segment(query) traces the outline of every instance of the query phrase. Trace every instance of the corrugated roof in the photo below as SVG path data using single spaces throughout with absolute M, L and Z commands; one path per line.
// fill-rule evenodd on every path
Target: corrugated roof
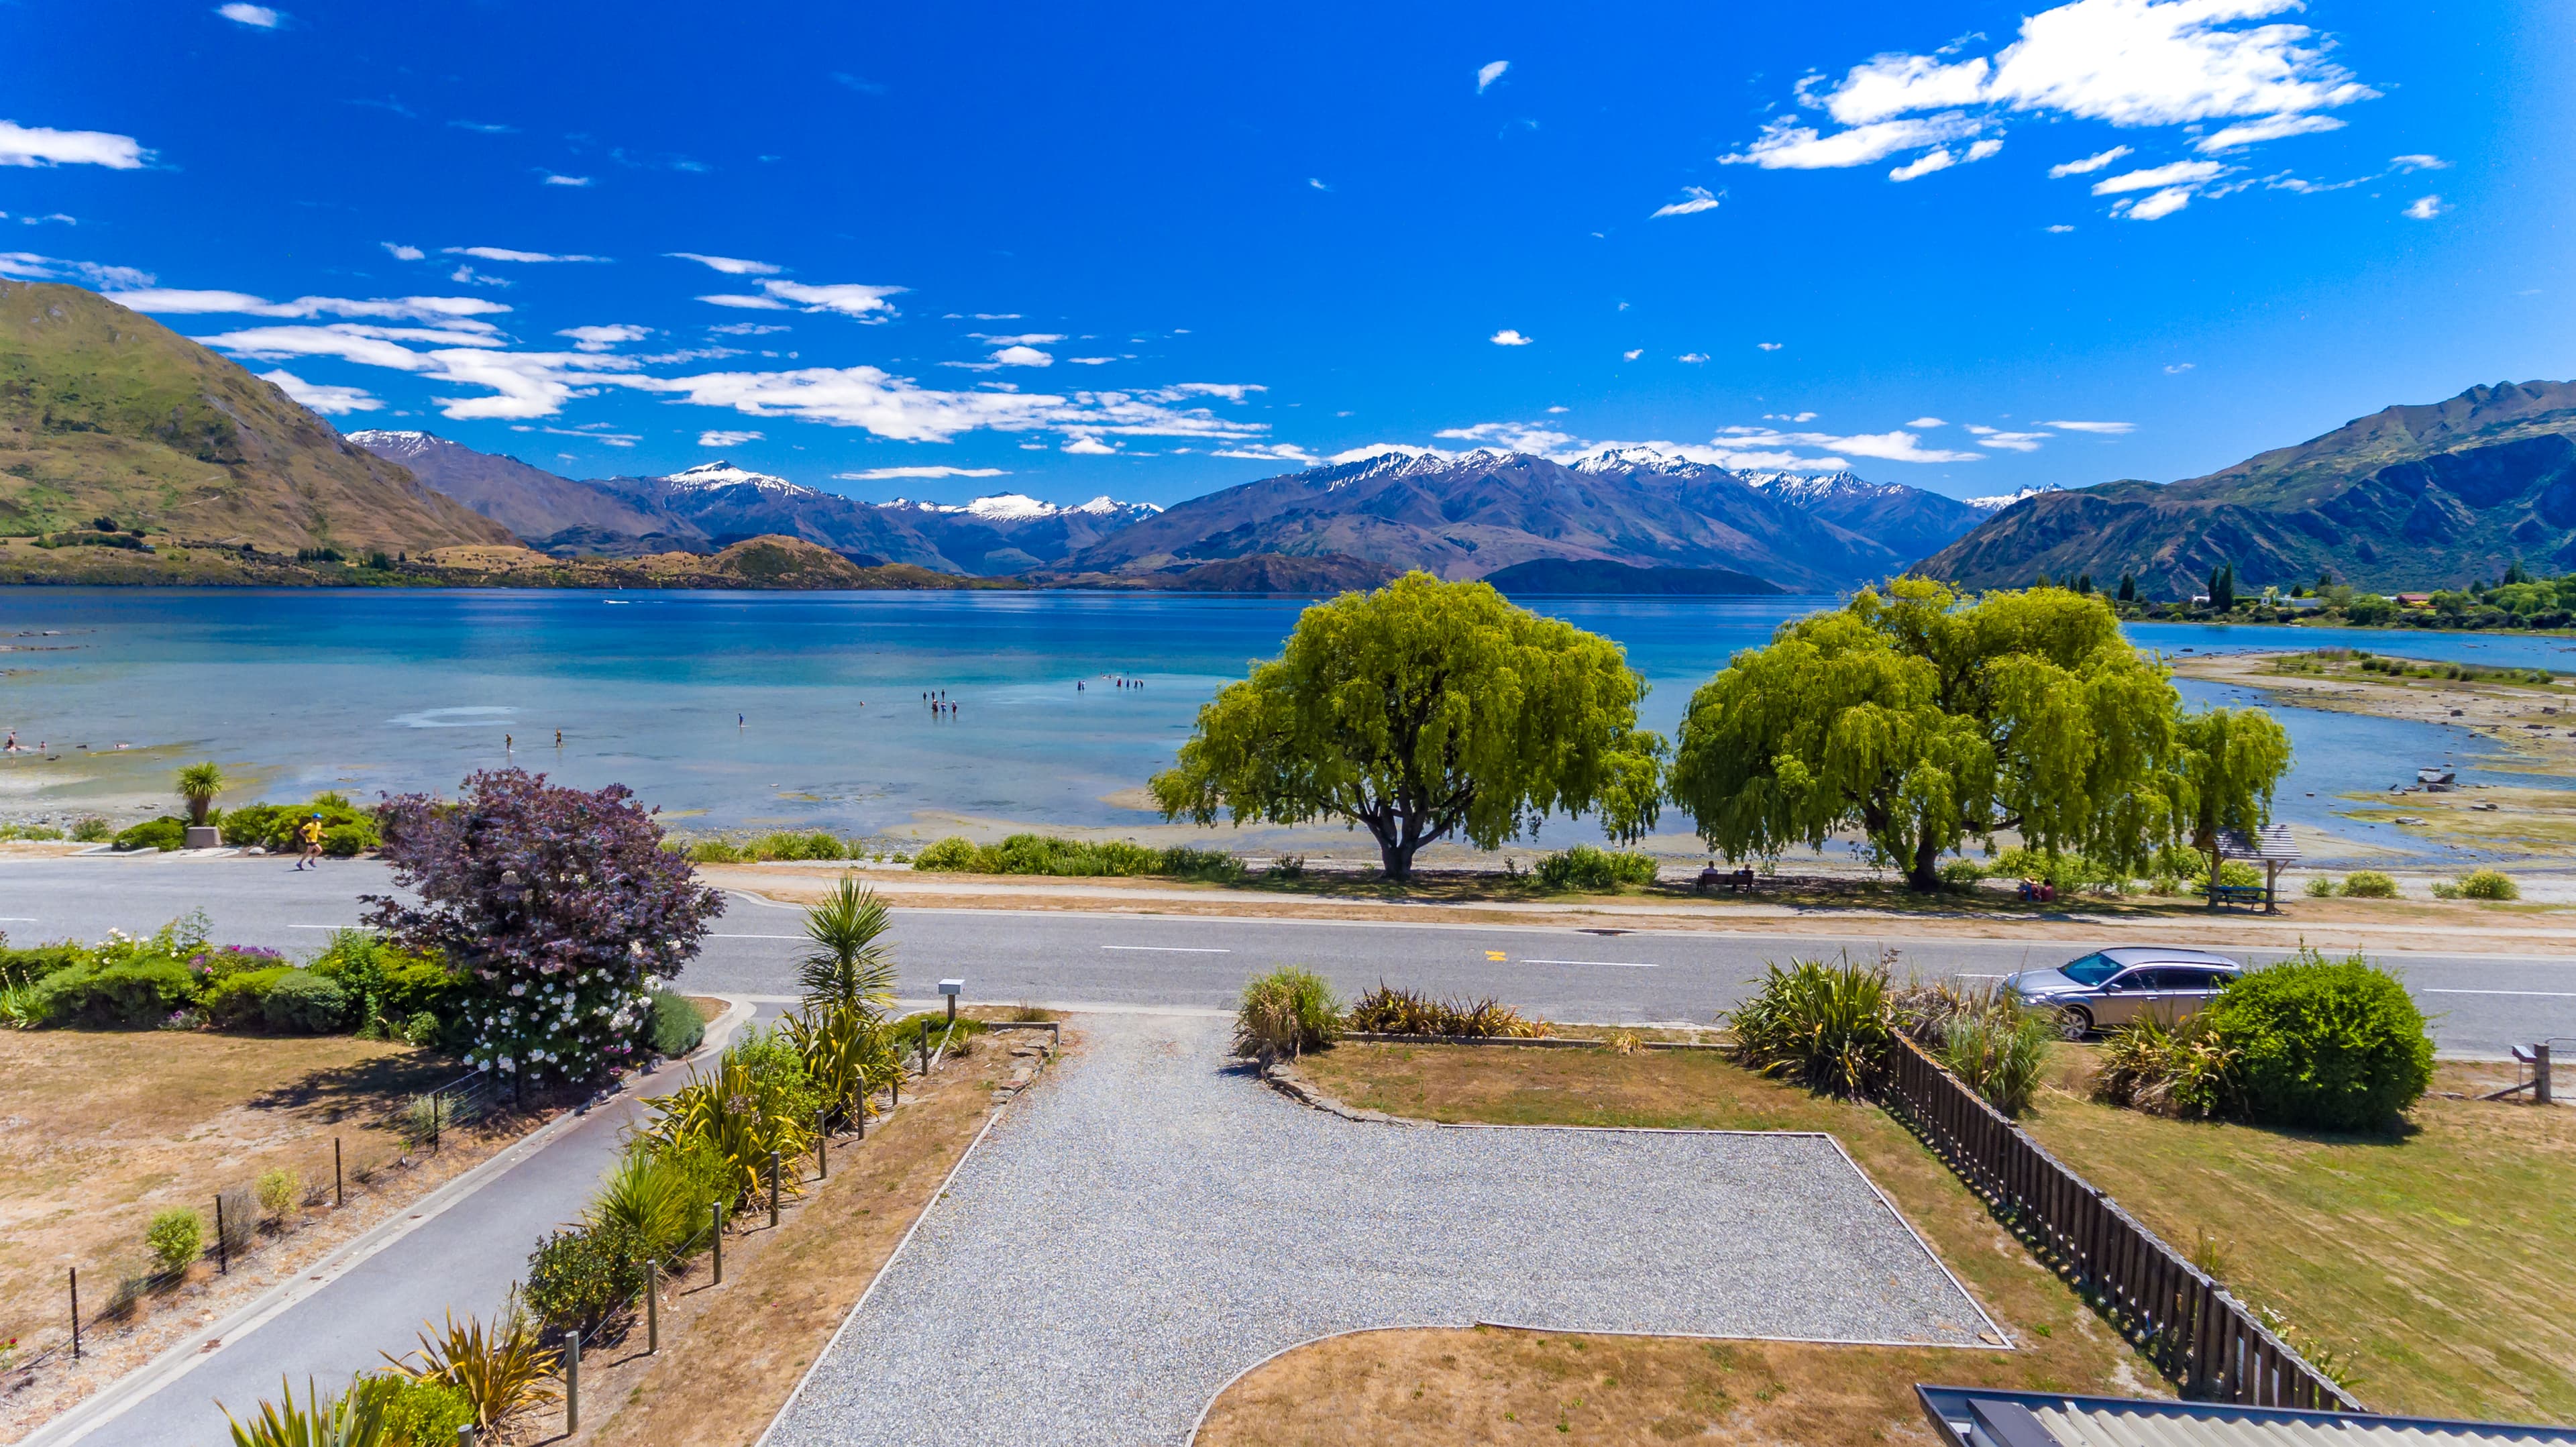
M 2057 1441 L 2067 1447 L 2461 1447 L 2468 1443 L 2521 1444 L 2564 1444 L 2571 1439 L 2567 1432 L 2470 1423 L 2439 1429 L 2376 1422 L 2367 1417 L 2329 1418 L 2311 1414 L 2181 1415 L 2142 1404 L 2140 1409 L 2107 1409 L 2068 1403 L 2033 1408 L 2033 1413 Z

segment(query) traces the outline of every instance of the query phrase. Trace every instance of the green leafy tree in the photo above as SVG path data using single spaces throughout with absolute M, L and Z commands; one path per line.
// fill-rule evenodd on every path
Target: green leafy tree
M 1457 831 L 1482 848 L 1497 848 L 1557 809 L 1572 814 L 1598 809 L 1613 836 L 1632 839 L 1656 818 L 1662 739 L 1635 727 L 1636 707 L 1647 688 L 1615 642 L 1513 606 L 1487 584 L 1445 581 L 1415 571 L 1372 593 L 1348 593 L 1305 610 L 1279 659 L 1263 662 L 1200 711 L 1196 733 L 1151 786 L 1164 815 L 1212 825 L 1221 814 L 1288 825 L 1335 817 L 1372 833 L 1388 879 L 1406 880 L 1421 847 Z
M 1784 625 L 1769 646 L 1744 652 L 1692 697 L 1671 775 L 1672 795 L 1710 846 L 1737 860 L 1856 830 L 1919 891 L 1938 890 L 1941 855 L 2010 830 L 2043 854 L 2077 854 L 2114 869 L 2141 870 L 2204 802 L 2232 819 L 2260 812 L 2287 748 L 2255 793 L 2256 758 L 2221 750 L 2229 765 L 2205 769 L 2206 794 L 2184 767 L 2185 720 L 2166 671 L 2128 644 L 2106 602 L 2057 589 L 1989 593 L 1971 604 L 1932 580 L 1901 578 L 1838 609 Z
M 2124 572 L 2119 583 L 2118 602 L 2131 603 L 2137 601 L 2137 585 L 2134 575 Z
M 2232 612 L 2235 601 L 2235 578 L 2232 562 L 2213 569 L 2208 585 L 2211 609 L 2222 615 Z
M 806 910 L 805 931 L 813 946 L 799 964 L 799 983 L 806 1009 L 851 1008 L 873 1014 L 881 1012 L 893 1002 L 897 970 L 881 938 L 889 927 L 888 909 L 873 890 L 846 875 L 822 902 Z
M 2178 719 L 2177 733 L 2179 789 L 2175 790 L 2190 845 L 2211 858 L 2211 878 L 2217 878 L 2219 836 L 2230 831 L 2250 835 L 2266 823 L 2277 780 L 2288 770 L 2292 745 L 2278 721 L 2264 710 L 2216 708 Z
M 177 774 L 177 788 L 189 811 L 189 821 L 192 826 L 205 826 L 213 802 L 225 788 L 226 780 L 221 768 L 211 761 L 182 767 Z

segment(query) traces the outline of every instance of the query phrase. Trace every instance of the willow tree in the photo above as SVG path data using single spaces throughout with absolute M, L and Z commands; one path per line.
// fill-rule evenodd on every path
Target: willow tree
M 1932 580 L 1902 579 L 1836 609 L 1782 626 L 1769 646 L 1743 652 L 1692 697 L 1671 776 L 1672 795 L 1710 846 L 1737 860 L 1855 830 L 1918 891 L 1936 889 L 1941 855 L 2010 830 L 2041 851 L 2079 853 L 2119 870 L 2143 871 L 2158 847 L 2192 836 L 2202 810 L 2234 827 L 2262 815 L 2289 751 L 2235 748 L 2226 769 L 2192 768 L 2191 743 L 2206 726 L 2185 718 L 2167 671 L 2129 645 L 2104 601 L 2056 588 L 1990 593 L 1970 603 Z M 2247 713 L 2229 728 L 2279 730 L 2266 715 Z
M 1349 593 L 1305 609 L 1279 658 L 1262 663 L 1204 707 L 1173 768 L 1153 778 L 1152 790 L 1165 816 L 1212 825 L 1220 815 L 1286 825 L 1334 818 L 1372 833 L 1388 878 L 1406 880 L 1422 846 L 1455 833 L 1488 850 L 1515 838 L 1552 812 L 1598 811 L 1613 837 L 1632 838 L 1656 818 L 1663 739 L 1636 728 L 1636 707 L 1647 688 L 1616 642 L 1513 606 L 1487 584 L 1445 581 L 1414 571 L 1372 593 Z
M 2210 880 L 2218 881 L 2221 836 L 2232 832 L 2251 836 L 2267 822 L 2275 785 L 2288 766 L 2292 747 L 2278 722 L 2261 710 L 2213 708 L 2183 719 L 2178 735 L 2179 833 L 2191 846 L 2210 857 Z

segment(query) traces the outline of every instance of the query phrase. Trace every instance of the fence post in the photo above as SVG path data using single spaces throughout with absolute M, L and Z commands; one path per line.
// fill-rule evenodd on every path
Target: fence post
M 818 1181 L 828 1179 L 828 1108 L 817 1108 L 817 1135 L 816 1148 Z
M 457 1429 L 457 1439 L 458 1447 L 476 1447 L 477 1435 L 475 1427 L 471 1424 L 462 1424 Z
M 564 1356 L 566 1381 L 566 1409 L 565 1432 L 567 1436 L 577 1433 L 579 1424 L 580 1368 L 580 1331 L 576 1328 L 567 1330 Z
M 333 1139 L 334 1153 L 334 1205 L 336 1210 L 345 1205 L 341 1138 L 335 1134 Z
M 2552 1103 L 2552 1079 L 2551 1044 L 2545 1040 L 2533 1046 L 2535 1076 L 2533 1098 L 2535 1104 L 2546 1105 Z
M 723 1203 L 720 1199 L 711 1206 L 712 1230 L 712 1285 L 721 1285 L 723 1280 L 723 1257 L 724 1211 Z
M 864 1143 L 865 1137 L 868 1093 L 862 1076 L 859 1088 L 853 1098 L 853 1117 L 857 1139 Z
M 77 1267 L 69 1269 L 73 1357 L 77 1362 L 82 1355 L 81 1329 L 77 1277 Z
M 432 1092 L 429 1098 L 431 1106 L 430 1116 L 432 1155 L 439 1153 L 441 1129 L 442 1097 L 438 1092 Z
M 648 1334 L 648 1354 L 658 1354 L 658 1265 L 649 1259 L 645 1264 L 645 1282 Z
M 218 1252 L 219 1274 L 228 1274 L 228 1245 L 222 1195 L 220 1191 L 215 1199 L 215 1220 Z
M 780 1153 L 774 1150 L 769 1153 L 768 1163 L 769 1171 L 769 1205 L 768 1210 L 769 1224 L 773 1229 L 779 1224 L 780 1206 Z

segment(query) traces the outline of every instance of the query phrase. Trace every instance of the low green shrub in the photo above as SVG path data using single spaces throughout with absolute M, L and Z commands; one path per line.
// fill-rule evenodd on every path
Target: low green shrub
M 134 825 L 116 833 L 111 840 L 113 848 L 122 851 L 153 850 L 174 851 L 183 847 L 186 822 L 176 816 L 164 816 Z
M 700 864 L 745 862 L 750 856 L 745 850 L 729 841 L 720 839 L 697 840 L 687 845 L 685 852 L 691 862 Z
M 1964 1011 L 1952 1015 L 1944 1024 L 1937 1054 L 1945 1066 L 2005 1115 L 2017 1117 L 2026 1111 L 2036 1091 L 2049 1051 L 2060 1033 L 2054 1022 L 2036 1012 L 2019 1009 L 2004 1001 L 1987 1008 Z
M 60 971 L 92 962 L 92 952 L 85 947 L 69 941 L 22 948 L 0 948 L 0 972 L 31 984 L 39 982 Z
M 174 958 L 147 956 L 77 966 L 53 974 L 40 984 L 50 1022 L 103 1026 L 150 1026 L 194 1003 L 195 983 L 187 967 Z
M 949 836 L 921 850 L 911 863 L 914 870 L 926 872 L 970 872 L 976 868 L 977 847 L 969 840 L 961 836 Z
M 1939 877 L 1945 890 L 1963 893 L 1973 891 L 1987 874 L 1986 868 L 1972 859 L 1955 859 L 1940 865 Z
M 155 1213 L 146 1231 L 146 1246 L 156 1263 L 165 1271 L 181 1270 L 198 1259 L 204 1247 L 206 1228 L 203 1217 L 192 1207 L 171 1207 Z
M 546 1339 L 567 1331 L 590 1332 L 614 1314 L 628 1307 L 642 1290 L 644 1252 L 631 1233 L 614 1226 L 588 1225 L 559 1229 L 542 1238 L 528 1260 L 522 1301 Z
M 694 1174 L 687 1166 L 685 1154 L 648 1138 L 635 1141 L 607 1174 L 585 1213 L 587 1227 L 607 1240 L 631 1243 L 638 1255 L 667 1267 L 676 1266 L 711 1223 L 712 1208 L 722 1190 L 722 1170 Z
M 114 832 L 113 826 L 106 819 L 94 816 L 87 816 L 79 820 L 73 825 L 70 836 L 74 841 L 86 843 L 104 842 L 112 839 Z
M 311 1034 L 331 1033 L 346 1027 L 353 1006 L 349 994 L 335 981 L 307 969 L 291 969 L 280 974 L 271 982 L 261 1001 L 261 1019 L 271 1030 Z
M 2495 901 L 2513 900 L 2519 897 L 2519 885 L 2509 876 L 2494 869 L 2478 869 L 2458 881 L 2459 894 L 2468 899 Z
M 2054 886 L 2062 895 L 2086 888 L 2115 889 L 2126 882 L 2126 874 L 2081 855 L 2042 852 L 2022 845 L 2004 850 L 1985 871 L 1989 877 L 2032 880 Z
M 2380 899 L 2395 898 L 2399 895 L 2397 883 L 2391 876 L 2381 872 L 2364 870 L 2354 872 L 2346 877 L 2341 886 L 2340 892 L 2344 897 Z
M 1323 977 L 1301 967 L 1284 966 L 1249 980 L 1243 990 L 1234 1033 L 1235 1054 L 1267 1060 L 1292 1057 L 1327 1046 L 1340 1025 L 1339 1003 Z
M 273 851 L 300 851 L 299 829 L 310 816 L 320 813 L 324 827 L 323 852 L 331 857 L 348 857 L 376 848 L 381 842 L 374 815 L 334 791 L 325 791 L 303 804 L 248 804 L 226 811 L 219 824 L 224 843 L 237 847 L 257 846 Z
M 2330 898 L 2335 896 L 2337 892 L 2336 882 L 2331 876 L 2317 875 L 2309 878 L 2304 887 L 2305 894 L 2311 898 Z
M 1265 873 L 1268 877 L 1284 881 L 1302 880 L 1307 875 L 1307 862 L 1303 855 L 1284 854 L 1274 858 Z
M 651 992 L 651 1007 L 646 1029 L 646 1043 L 652 1051 L 667 1058 L 678 1059 L 695 1051 L 705 1037 L 705 1021 L 687 998 L 666 988 L 658 988 Z
M 2237 1072 L 2238 1053 L 2217 1034 L 2205 1010 L 2170 1027 L 2145 1019 L 2117 1031 L 2107 1040 L 2093 1086 L 2094 1098 L 2111 1105 L 2186 1119 L 2241 1113 L 2242 1091 Z
M 303 1187 L 302 1176 L 291 1168 L 277 1168 L 263 1173 L 257 1178 L 256 1193 L 264 1215 L 273 1221 L 284 1222 L 299 1205 Z
M 754 858 L 764 860 L 808 861 L 834 861 L 851 857 L 848 848 L 838 837 L 826 832 L 816 831 L 805 833 L 774 832 L 754 841 L 747 852 Z
M 1654 859 L 1644 853 L 1606 850 L 1587 844 L 1579 844 L 1541 859 L 1532 871 L 1535 882 L 1542 888 L 1553 891 L 1612 892 L 1626 886 L 1646 886 L 1654 883 L 1659 869 Z
M 265 1000 L 270 987 L 292 970 L 290 966 L 276 965 L 260 969 L 243 971 L 225 976 L 206 988 L 199 1002 L 212 1024 L 219 1029 L 253 1028 L 263 1023 Z
M 1817 960 L 1794 960 L 1788 970 L 1772 963 L 1757 994 L 1729 1014 L 1736 1057 L 1764 1074 L 1785 1076 L 1817 1090 L 1846 1095 L 1862 1093 L 1883 1066 L 1892 1046 L 1887 969 L 1853 962 L 1847 957 L 1833 966 Z
M 1533 1038 L 1544 1034 L 1544 1023 L 1525 1018 L 1512 1008 L 1490 998 L 1471 1001 L 1441 1001 L 1415 991 L 1395 988 L 1383 983 L 1360 996 L 1343 1015 L 1342 1027 L 1355 1032 L 1449 1036 L 1469 1038 Z
M 398 1036 L 404 1043 L 417 1047 L 429 1046 L 438 1040 L 442 1027 L 439 1018 L 432 1012 L 420 1011 L 404 1019 L 398 1029 Z
M 2248 1116 L 2257 1122 L 2355 1132 L 2387 1128 L 2420 1097 L 2431 1081 L 2433 1049 L 2423 1015 L 2398 980 L 2357 954 L 2334 960 L 2306 946 L 2296 958 L 2247 973 L 2229 984 L 2205 1012 L 2217 1037 L 2236 1054 Z
M 443 1383 L 390 1371 L 362 1373 L 353 1384 L 350 1395 L 363 1399 L 375 1410 L 382 1424 L 381 1447 L 449 1447 L 458 1440 L 458 1428 L 475 1425 L 475 1409 L 463 1394 Z
M 14 840 L 35 841 L 56 841 L 65 838 L 64 831 L 56 827 L 34 824 L 14 824 L 0 825 L 0 841 Z

